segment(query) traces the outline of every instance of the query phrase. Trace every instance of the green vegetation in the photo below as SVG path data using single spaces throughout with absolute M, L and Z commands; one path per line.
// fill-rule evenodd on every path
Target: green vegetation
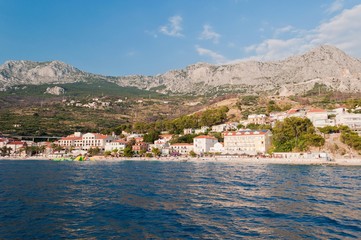
M 310 120 L 296 117 L 290 117 L 292 118 L 287 118 L 282 122 L 277 122 L 273 130 L 273 137 L 274 151 L 277 152 L 300 151 L 308 150 L 310 146 L 319 147 L 324 146 L 325 139 L 321 136 L 315 133 L 315 130 Z
M 77 97 L 101 96 L 105 94 L 108 96 L 116 96 L 135 97 L 133 96 L 142 97 L 160 97 L 161 94 L 151 91 L 141 90 L 137 88 L 133 87 L 122 87 L 114 83 L 105 81 L 100 79 L 86 79 L 86 81 L 82 81 L 73 83 L 57 84 L 30 85 L 22 85 L 16 86 L 11 88 L 6 91 L 0 91 L 0 96 L 9 96 L 13 95 L 24 96 L 36 96 L 45 98 L 58 97 L 48 94 L 44 94 L 47 88 L 57 86 L 65 89 L 65 93 L 63 96 L 70 97 L 68 96 Z
M 168 131 L 172 133 L 178 134 L 183 133 L 183 129 L 188 128 L 199 128 L 202 126 L 210 126 L 222 123 L 226 121 L 227 117 L 228 107 L 221 107 L 214 109 L 209 109 L 205 111 L 191 115 L 185 115 L 175 119 L 171 120 L 162 120 L 154 122 L 137 122 L 131 127 L 131 131 L 135 131 L 140 133 L 144 133 L 152 131 Z M 120 125 L 111 130 L 118 131 L 121 129 L 125 129 L 130 127 L 127 123 L 124 125 Z
M 352 131 L 347 127 L 343 127 L 341 130 L 341 138 L 340 138 L 342 142 L 346 144 L 350 147 L 356 150 L 360 151 L 361 149 L 361 138 L 356 132 Z

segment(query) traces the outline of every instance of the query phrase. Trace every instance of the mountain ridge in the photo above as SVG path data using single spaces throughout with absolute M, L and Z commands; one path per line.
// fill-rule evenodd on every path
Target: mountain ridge
M 16 85 L 27 84 L 44 84 L 69 83 L 97 79 L 118 84 L 123 87 L 134 87 L 145 90 L 155 90 L 162 93 L 192 94 L 197 95 L 208 93 L 216 93 L 220 91 L 235 91 L 249 93 L 257 93 L 266 91 L 283 96 L 299 94 L 312 89 L 316 83 L 326 85 L 330 90 L 348 92 L 361 92 L 361 61 L 348 55 L 336 47 L 326 45 L 322 45 L 301 55 L 292 56 L 283 60 L 265 62 L 257 61 L 242 61 L 228 64 L 216 65 L 205 63 L 198 63 L 187 66 L 182 69 L 172 70 L 154 76 L 136 75 L 112 77 L 89 73 L 80 70 L 68 64 L 58 61 L 43 62 L 21 61 L 6 61 L 0 68 L 0 89 L 5 89 Z

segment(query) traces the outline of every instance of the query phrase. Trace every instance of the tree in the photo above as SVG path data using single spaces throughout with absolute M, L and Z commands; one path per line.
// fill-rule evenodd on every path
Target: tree
M 89 154 L 94 156 L 95 155 L 99 154 L 100 150 L 99 147 L 95 147 L 97 148 L 92 148 L 88 149 L 88 152 Z
M 0 149 L 1 153 L 1 157 L 2 155 L 3 157 L 9 155 L 10 155 L 11 149 L 10 147 L 4 146 Z
M 123 155 L 124 153 L 124 157 L 132 157 L 134 154 L 133 150 L 132 152 L 132 147 L 130 146 L 126 146 L 128 147 L 125 147 L 124 151 Z
M 197 155 L 192 149 L 189 153 L 190 156 L 192 157 L 196 157 Z
M 160 156 L 161 155 L 161 151 L 157 148 L 152 148 L 152 152 L 154 155 L 155 156 Z
M 146 134 L 143 136 L 143 141 L 148 143 L 152 143 L 156 140 L 159 139 L 160 132 L 155 130 L 152 130 L 150 131 Z
M 104 154 L 105 157 L 111 156 L 111 153 L 113 152 L 109 151 L 105 151 Z
M 306 118 L 291 117 L 286 119 L 282 122 L 277 122 L 273 130 L 273 142 L 275 149 L 273 150 L 283 152 L 296 150 L 301 151 L 307 150 L 310 146 L 314 146 L 321 147 L 324 143 L 324 139 L 320 136 L 315 133 L 315 130 L 310 120 Z

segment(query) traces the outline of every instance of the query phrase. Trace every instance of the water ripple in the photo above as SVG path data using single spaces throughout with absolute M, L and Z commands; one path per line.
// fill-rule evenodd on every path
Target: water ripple
M 209 163 L 113 162 L 87 162 L 83 163 L 32 161 L 0 161 L 0 239 L 120 239 L 282 239 L 353 239 L 361 236 L 361 180 L 360 167 L 297 166 L 277 165 L 256 165 Z

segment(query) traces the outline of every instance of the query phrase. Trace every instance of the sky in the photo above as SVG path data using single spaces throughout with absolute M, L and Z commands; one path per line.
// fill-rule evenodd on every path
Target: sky
M 352 56 L 361 59 L 361 0 L 180 0 L 30 0 L 0 0 L 0 65 L 8 60 L 20 60 L 43 61 L 59 60 L 88 72 L 112 76 L 118 76 L 138 74 L 147 75 L 157 75 L 173 69 L 180 69 L 192 64 L 203 62 L 215 64 L 223 64 L 253 59 L 262 61 L 281 60 L 295 54 L 301 54 L 319 45 L 326 44 L 335 46 Z

